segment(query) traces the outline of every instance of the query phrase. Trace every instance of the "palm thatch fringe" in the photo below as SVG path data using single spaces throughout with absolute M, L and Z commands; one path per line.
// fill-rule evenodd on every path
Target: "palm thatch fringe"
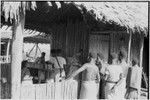
M 134 32 L 132 33 L 137 32 L 141 33 L 142 32 L 147 35 L 148 27 L 148 2 L 75 2 L 75 5 L 82 11 L 84 6 L 84 8 L 88 9 L 86 10 L 92 13 L 93 11 L 96 16 L 96 19 L 100 19 L 101 21 L 114 22 L 122 26 L 125 26 L 129 32 L 130 29 Z
M 19 17 L 19 12 L 21 9 L 19 8 L 22 8 L 25 15 L 25 10 L 27 9 L 28 10 L 33 9 L 33 11 L 36 7 L 36 3 L 34 2 L 2 2 L 2 10 L 4 13 L 5 20 L 8 21 L 8 18 L 10 18 L 11 23 L 13 18 L 14 19 L 17 21 L 18 21 Z
M 134 34 L 135 32 L 144 33 L 146 36 L 148 32 L 148 2 L 64 2 L 67 3 L 73 3 L 76 7 L 80 9 L 81 12 L 83 12 L 83 8 L 86 8 L 89 13 L 93 14 L 93 12 L 94 12 L 96 19 L 100 20 L 105 22 L 106 21 L 110 23 L 115 22 L 115 23 L 121 25 L 119 26 L 124 26 L 126 27 L 128 32 L 132 30 Z M 31 2 L 28 1 L 24 2 L 2 2 L 2 10 L 4 13 L 5 18 L 7 21 L 9 17 L 12 20 L 14 17 L 17 21 L 18 17 L 19 9 L 17 8 L 23 7 L 25 13 L 26 8 L 27 9 L 35 9 L 36 7 L 36 2 Z M 62 5 L 58 2 L 56 2 L 56 3 L 58 10 L 61 6 Z M 51 2 L 47 2 L 48 4 L 48 6 L 52 6 Z

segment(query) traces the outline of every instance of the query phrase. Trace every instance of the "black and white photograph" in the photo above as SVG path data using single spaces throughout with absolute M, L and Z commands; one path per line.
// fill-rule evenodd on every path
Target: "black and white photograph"
M 98 100 L 124 100 L 128 99 L 137 100 L 149 100 L 149 61 L 149 45 L 150 1 L 126 1 L 109 1 L 105 0 L 101 1 L 100 0 L 96 1 L 53 1 L 49 0 L 39 1 L 29 1 L 23 0 L 14 1 L 7 0 L 9 1 L 1 0 L 1 15 L 0 38 L 0 99 L 23 100 Z

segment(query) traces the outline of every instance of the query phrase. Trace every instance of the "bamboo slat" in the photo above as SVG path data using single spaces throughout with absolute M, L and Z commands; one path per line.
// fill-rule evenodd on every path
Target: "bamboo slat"
M 47 99 L 55 99 L 55 85 L 52 83 L 48 84 L 47 85 Z
M 35 100 L 36 98 L 36 96 L 35 85 L 22 85 L 21 88 L 21 94 L 20 92 L 21 95 L 20 96 L 21 100 L 24 99 L 30 99 Z
M 46 99 L 47 97 L 46 93 L 47 95 L 46 91 L 47 93 L 46 89 L 47 90 L 46 86 L 47 88 L 46 84 L 37 84 L 39 85 L 35 85 L 35 90 L 36 94 L 35 92 L 36 96 L 36 99 L 41 99 L 39 100 Z
M 44 84 L 39 84 L 33 85 L 35 84 L 30 85 L 26 85 L 22 84 L 21 87 L 21 92 L 20 99 L 31 99 L 35 100 L 39 99 L 37 100 L 41 99 L 39 100 L 46 99 L 61 100 L 72 99 L 70 100 L 75 99 L 77 99 L 77 94 L 78 82 L 74 80 L 68 80 L 70 81 L 66 81 L 54 83 L 53 82 Z

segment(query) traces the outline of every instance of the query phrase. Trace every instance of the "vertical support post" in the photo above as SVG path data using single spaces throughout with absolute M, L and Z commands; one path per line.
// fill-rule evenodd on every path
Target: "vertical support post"
M 50 44 L 50 49 L 49 58 L 50 60 L 51 54 L 51 42 Z
M 140 65 L 141 71 L 143 69 L 142 66 L 143 58 L 143 54 L 144 40 L 144 36 L 141 32 L 141 36 L 140 47 Z M 141 75 L 141 80 L 139 80 L 140 84 L 140 86 L 138 90 L 138 99 L 140 99 L 141 86 L 142 76 L 142 72 L 140 73 Z
M 9 56 L 10 44 L 10 38 L 8 41 L 7 47 L 7 51 L 6 55 L 7 59 L 7 63 L 11 63 L 9 61 Z
M 38 42 L 36 45 L 36 49 L 34 58 L 36 58 L 37 53 L 38 49 Z
M 131 52 L 131 46 L 132 38 L 132 34 L 130 30 L 129 34 L 130 36 L 129 37 L 128 50 L 128 58 L 127 62 L 130 63 L 130 58 L 131 54 L 130 56 Z
M 23 34 L 24 30 L 25 18 L 25 14 L 23 10 L 23 9 L 22 5 L 19 9 L 18 7 L 19 10 L 18 21 L 15 20 L 14 22 L 13 29 L 12 45 L 11 54 L 12 54 L 11 59 L 11 99 L 15 100 L 19 100 L 20 98 L 20 93 L 21 77 L 21 65 L 22 59 L 23 43 Z
M 144 36 L 142 34 L 141 36 L 140 49 L 140 66 L 142 69 L 142 65 L 143 63 L 142 64 L 143 58 L 143 53 L 144 41 Z

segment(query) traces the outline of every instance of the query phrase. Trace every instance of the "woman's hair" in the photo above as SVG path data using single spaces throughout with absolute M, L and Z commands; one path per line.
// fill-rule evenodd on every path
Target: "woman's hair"
M 139 63 L 137 58 L 135 56 L 132 60 L 132 64 L 133 66 Z
M 41 54 L 42 56 L 46 56 L 44 55 L 47 53 L 43 52 Z
M 110 59 L 109 64 L 112 64 L 112 62 L 114 59 L 118 59 L 118 55 L 115 53 L 111 53 L 110 56 L 109 61 Z
M 93 59 L 97 57 L 96 53 L 90 52 L 88 55 L 88 62 L 89 62 Z
M 110 57 L 113 59 L 111 60 L 116 59 L 118 58 L 118 55 L 115 53 L 111 53 Z
M 104 60 L 104 57 L 102 53 L 97 53 L 97 55 L 100 59 Z
M 127 52 L 125 50 L 121 50 L 118 55 L 120 62 L 122 59 L 126 59 L 127 57 Z

